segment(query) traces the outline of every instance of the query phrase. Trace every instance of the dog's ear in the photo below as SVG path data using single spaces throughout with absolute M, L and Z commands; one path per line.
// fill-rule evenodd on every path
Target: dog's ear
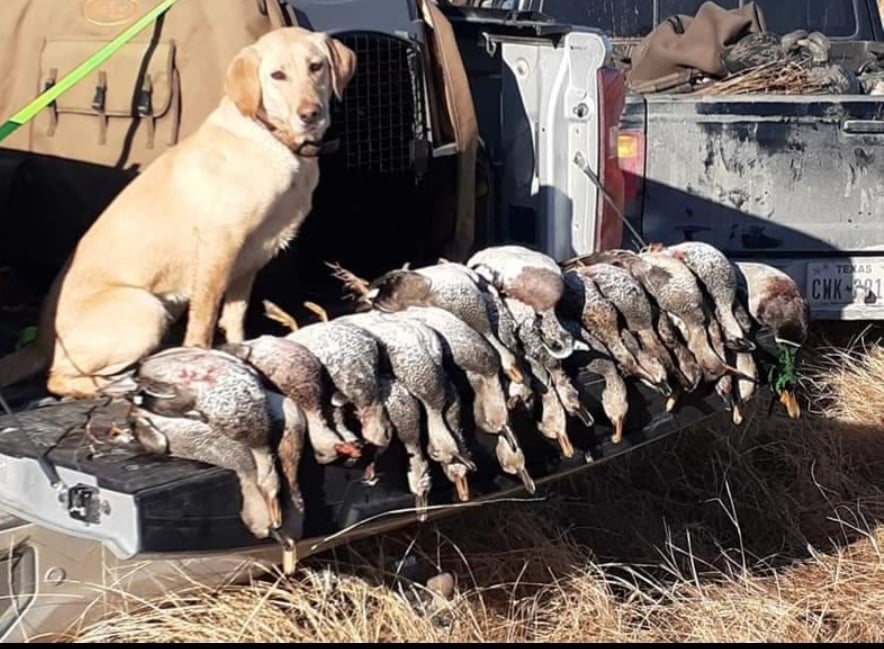
M 333 91 L 336 98 L 341 101 L 344 90 L 351 80 L 355 73 L 357 63 L 357 59 L 356 55 L 353 51 L 338 40 L 326 35 L 325 38 L 325 45 L 328 52 Z
M 246 47 L 237 55 L 228 67 L 224 87 L 225 93 L 237 106 L 242 114 L 248 117 L 255 117 L 261 105 L 261 87 L 258 73 L 259 71 L 260 58 L 256 50 L 251 47 Z

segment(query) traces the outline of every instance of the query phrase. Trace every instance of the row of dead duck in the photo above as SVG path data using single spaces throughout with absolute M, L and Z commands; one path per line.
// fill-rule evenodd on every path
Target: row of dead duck
M 292 542 L 281 533 L 280 479 L 273 459 L 278 456 L 294 509 L 304 512 L 297 471 L 303 451 L 309 447 L 320 465 L 360 456 L 369 444 L 377 458 L 396 437 L 406 450 L 408 483 L 419 519 L 425 516 L 431 485 L 430 462 L 438 463 L 461 501 L 469 499 L 468 475 L 476 469 L 462 425 L 461 391 L 446 371 L 446 360 L 458 366 L 472 394 L 472 415 L 478 430 L 497 437 L 495 454 L 503 472 L 518 477 L 532 494 L 535 487 L 511 424 L 511 410 L 520 404 L 538 411 L 537 430 L 569 457 L 575 452 L 566 430 L 568 416 L 594 423 L 562 362 L 580 349 L 588 359 L 586 369 L 603 377 L 602 408 L 614 429 L 613 442 L 620 442 L 629 405 L 625 377 L 634 377 L 667 397 L 667 410 L 677 407 L 678 397 L 710 382 L 740 424 L 742 406 L 756 392 L 759 331 L 776 341 L 766 351 L 775 359 L 773 376 L 767 378 L 791 417 L 799 414 L 793 388 L 795 355 L 808 334 L 809 310 L 800 290 L 784 272 L 759 263 L 731 263 L 720 251 L 704 243 L 689 242 L 670 247 L 656 246 L 640 253 L 622 250 L 602 252 L 561 265 L 544 254 L 519 246 L 498 246 L 479 251 L 464 264 L 443 262 L 426 268 L 394 270 L 369 283 L 339 268 L 337 272 L 361 307 L 361 312 L 301 327 L 288 315 L 267 302 L 267 315 L 292 329 L 286 337 L 266 336 L 209 350 L 175 347 L 150 356 L 113 387 L 132 403 L 128 421 L 136 439 L 149 451 L 218 465 L 236 471 L 243 496 L 242 520 L 256 537 Z M 345 411 L 354 411 L 359 426 L 352 426 Z M 373 479 L 373 461 L 366 470 L 366 480 Z

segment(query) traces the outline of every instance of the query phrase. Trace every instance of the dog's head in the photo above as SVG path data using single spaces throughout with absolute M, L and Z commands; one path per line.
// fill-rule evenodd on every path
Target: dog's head
M 243 49 L 229 65 L 225 83 L 225 94 L 232 100 L 243 115 L 259 120 L 285 145 L 296 151 L 306 143 L 321 141 L 329 125 L 331 95 L 340 99 L 345 88 L 355 73 L 356 54 L 340 42 L 326 34 L 314 32 L 298 27 L 287 27 L 267 33 L 252 45 Z

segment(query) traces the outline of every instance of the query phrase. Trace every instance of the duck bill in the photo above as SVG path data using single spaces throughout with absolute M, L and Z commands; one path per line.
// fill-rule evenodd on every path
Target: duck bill
M 564 457 L 568 458 L 572 458 L 575 452 L 573 446 L 567 434 L 563 432 L 558 435 L 557 439 L 562 453 Z
M 417 518 L 419 522 L 425 522 L 427 519 L 428 497 L 428 493 L 415 494 L 415 507 Z
M 795 395 L 791 390 L 784 390 L 780 396 L 780 401 L 786 408 L 788 416 L 793 419 L 797 419 L 800 418 L 801 412 L 799 404 Z
M 516 383 L 524 383 L 525 381 L 524 375 L 522 373 L 517 367 L 512 366 L 505 369 L 504 371 L 507 377 L 511 380 Z
M 465 476 L 459 476 L 455 478 L 455 483 L 458 499 L 462 502 L 467 502 L 470 498 L 469 484 Z
M 283 521 L 282 510 L 278 500 L 276 497 L 269 494 L 264 495 L 270 517 L 271 529 L 274 531 L 281 527 Z
M 470 457 L 460 452 L 455 452 L 453 458 L 465 466 L 466 466 L 469 471 L 475 472 L 477 471 L 477 467 Z
M 743 424 L 744 418 L 741 409 L 738 404 L 734 403 L 732 411 L 732 421 L 735 426 L 739 426 Z
M 666 412 L 672 412 L 675 408 L 677 404 L 678 400 L 678 393 L 673 393 L 667 400 L 665 406 Z
M 582 406 L 576 410 L 574 414 L 579 418 L 583 425 L 587 427 L 591 427 L 594 425 L 595 421 L 591 413 L 584 407 Z
M 612 438 L 613 443 L 617 444 L 622 443 L 624 422 L 623 418 L 618 418 L 613 421 L 613 426 L 614 430 Z
M 564 348 L 555 349 L 546 343 L 544 341 L 543 346 L 549 355 L 558 360 L 564 360 L 571 356 L 573 352 L 573 348 L 563 347 Z
M 573 346 L 575 351 L 586 352 L 591 352 L 591 347 L 587 343 L 579 339 L 575 339 Z
M 520 449 L 518 442 L 513 430 L 509 424 L 505 424 L 501 429 L 501 433 L 513 452 L 518 452 Z
M 757 379 L 754 377 L 748 375 L 741 370 L 728 364 L 725 364 L 722 366 L 726 373 L 729 373 L 742 380 L 750 381 L 757 384 Z
M 731 351 L 742 353 L 750 353 L 756 351 L 756 346 L 752 341 L 742 338 L 741 338 L 724 341 L 724 346 Z
M 293 539 L 284 534 L 281 530 L 277 528 L 270 529 L 270 536 L 281 545 L 285 549 L 291 549 L 295 547 L 295 543 Z
M 521 467 L 517 472 L 518 477 L 519 477 L 529 494 L 534 495 L 536 491 L 536 486 L 533 480 L 525 467 Z

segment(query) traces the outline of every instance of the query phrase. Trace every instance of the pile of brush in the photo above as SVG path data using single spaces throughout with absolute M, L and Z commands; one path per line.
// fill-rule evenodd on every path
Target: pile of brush
M 749 34 L 725 50 L 721 60 L 728 75 L 720 79 L 709 79 L 695 92 L 705 95 L 741 95 L 774 94 L 794 95 L 807 94 L 862 94 L 871 92 L 871 86 L 861 82 L 859 77 L 839 63 L 832 61 L 830 40 L 821 33 L 800 30 L 781 36 L 768 32 Z
M 788 95 L 813 94 L 824 92 L 826 88 L 825 80 L 810 67 L 792 60 L 784 62 L 777 61 L 757 66 L 702 87 L 696 94 L 715 95 L 781 94 Z
M 529 492 L 535 491 L 521 442 L 512 430 L 512 410 L 524 407 L 536 423 L 536 431 L 570 457 L 576 452 L 567 430 L 569 416 L 589 427 L 594 423 L 574 383 L 574 364 L 603 378 L 602 407 L 619 443 L 630 404 L 625 379 L 641 381 L 667 398 L 667 410 L 678 408 L 682 396 L 712 383 L 737 423 L 759 380 L 755 356 L 765 352 L 774 359 L 772 376 L 765 377 L 793 418 L 800 413 L 793 392 L 795 355 L 806 338 L 810 315 L 801 291 L 787 275 L 765 264 L 732 263 L 713 246 L 691 242 L 668 247 L 654 246 L 640 253 L 621 250 L 601 252 L 562 264 L 545 255 L 517 245 L 480 250 L 464 264 L 443 262 L 426 268 L 394 270 L 370 282 L 337 268 L 336 273 L 358 303 L 357 313 L 328 320 L 320 307 L 310 305 L 323 321 L 302 327 L 269 302 L 267 314 L 292 329 L 286 337 L 266 336 L 209 350 L 176 348 L 143 360 L 133 374 L 131 424 L 138 441 L 151 450 L 226 466 L 236 471 L 243 489 L 243 520 L 257 536 L 277 535 L 281 520 L 274 455 L 278 456 L 296 509 L 302 509 L 297 470 L 304 448 L 323 464 L 370 454 L 364 480 L 375 481 L 374 460 L 397 439 L 408 455 L 408 483 L 419 519 L 425 516 L 431 485 L 430 463 L 438 463 L 461 501 L 470 499 L 469 476 L 476 468 L 471 451 L 474 433 L 492 436 L 501 471 L 519 478 Z M 283 428 L 281 442 L 272 442 L 277 428 Z

